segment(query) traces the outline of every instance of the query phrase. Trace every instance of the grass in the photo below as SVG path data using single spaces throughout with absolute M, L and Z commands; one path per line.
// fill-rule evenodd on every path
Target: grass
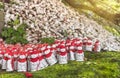
M 88 60 L 83 62 L 69 61 L 69 63 L 65 65 L 54 64 L 56 65 L 50 66 L 40 71 L 34 72 L 30 72 L 33 74 L 33 78 L 120 78 L 120 53 L 118 52 L 107 52 L 95 53 L 85 52 L 85 56 L 87 59 Z M 24 74 L 23 73 L 19 73 L 15 72 L 11 73 L 2 72 L 0 75 L 0 78 L 25 78 Z

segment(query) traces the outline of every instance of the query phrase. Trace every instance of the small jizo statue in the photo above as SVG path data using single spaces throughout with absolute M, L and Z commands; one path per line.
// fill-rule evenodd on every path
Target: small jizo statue
M 3 51 L 2 47 L 0 47 L 0 65 L 2 65 L 3 61 L 4 52 Z M 1 44 L 0 46 L 2 46 Z
M 13 71 L 14 71 L 14 62 L 13 53 L 11 52 L 9 52 L 7 56 L 8 60 L 7 59 L 6 71 L 10 72 Z
M 69 48 L 69 59 L 71 60 L 75 60 L 75 55 L 76 49 L 75 44 L 75 40 L 71 40 Z
M 94 42 L 94 47 L 93 48 L 94 52 L 100 52 L 101 51 L 101 47 L 100 42 L 99 40 L 96 40 L 95 44 Z
M 45 50 L 44 52 L 45 56 L 45 58 L 47 61 L 49 65 L 53 65 L 58 62 L 57 61 L 57 60 L 55 56 L 52 51 L 52 47 L 48 45 Z
M 81 40 L 80 41 L 76 41 L 76 45 L 77 44 L 75 56 L 76 56 L 76 61 L 84 61 L 84 53 L 82 48 L 82 44 L 83 44 Z
M 65 43 L 66 42 L 62 41 L 59 46 L 59 54 L 58 61 L 59 59 L 59 64 L 67 64 L 68 62 L 68 54 L 66 48 Z
M 33 71 L 37 71 L 39 60 L 39 59 L 38 55 L 39 57 L 38 52 L 39 54 L 38 50 L 35 49 L 31 52 L 30 57 L 30 70 Z
M 93 45 L 93 44 L 92 40 L 88 38 L 86 45 L 86 51 L 92 51 Z
M 2 69 L 6 69 L 7 67 L 7 63 L 8 59 L 7 55 L 8 57 L 9 50 L 5 48 L 4 47 L 4 51 L 3 49 L 4 53 L 2 63 Z
M 19 54 L 17 65 L 17 71 L 20 72 L 26 72 L 27 70 L 27 54 L 23 51 L 22 50 Z

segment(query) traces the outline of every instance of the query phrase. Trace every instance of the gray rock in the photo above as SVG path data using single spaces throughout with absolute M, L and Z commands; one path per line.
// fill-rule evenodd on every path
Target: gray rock
M 12 4 L 10 7 L 9 4 L 7 4 L 5 5 L 5 9 L 6 15 L 4 16 L 9 18 L 5 18 L 6 22 L 6 26 L 8 26 L 7 23 L 9 21 L 11 21 L 9 17 L 13 16 L 11 15 L 16 15 L 16 14 L 20 16 L 20 18 L 24 21 L 20 21 L 27 23 L 29 27 L 27 29 L 32 28 L 32 30 L 26 30 L 31 32 L 27 32 L 28 41 L 35 43 L 37 43 L 36 37 L 34 37 L 34 34 L 40 34 L 42 35 L 37 35 L 37 38 L 44 37 L 48 37 L 53 35 L 56 38 L 60 39 L 64 37 L 64 34 L 58 31 L 61 31 L 66 30 L 68 34 L 68 36 L 75 37 L 88 37 L 92 39 L 96 39 L 100 40 L 102 49 L 104 50 L 115 51 L 120 51 L 120 40 L 118 40 L 119 38 L 114 37 L 111 33 L 107 31 L 101 26 L 96 22 L 92 20 L 87 18 L 86 16 L 82 15 L 81 15 L 73 9 L 69 7 L 64 5 L 61 1 L 62 0 L 32 0 L 28 1 L 20 0 L 14 0 L 14 1 L 19 4 Z M 11 11 L 12 13 L 12 14 L 10 13 Z M 29 33 L 32 32 L 34 33 Z

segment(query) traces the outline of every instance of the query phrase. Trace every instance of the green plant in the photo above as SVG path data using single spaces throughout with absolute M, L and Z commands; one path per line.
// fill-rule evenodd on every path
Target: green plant
M 64 36 L 64 38 L 67 38 L 68 37 L 68 33 L 67 30 L 62 30 L 58 32 L 60 33 L 60 34 Z
M 64 37 L 68 37 L 68 35 L 67 30 L 64 30 L 63 33 Z
M 116 29 L 109 26 L 104 26 L 105 29 L 117 36 L 120 36 L 120 34 Z
M 54 43 L 55 39 L 54 37 L 49 37 L 47 38 L 41 38 L 40 41 L 42 43 L 48 43 L 49 45 Z
M 21 24 L 16 30 L 12 27 L 4 27 L 2 30 L 2 31 L 1 35 L 3 39 L 4 39 L 6 43 L 13 44 L 19 43 L 24 44 L 28 43 L 28 42 L 25 38 L 26 33 L 25 30 L 27 26 L 25 23 Z
M 20 24 L 20 21 L 18 17 L 16 18 L 18 19 L 13 20 L 8 22 L 8 25 L 12 26 L 12 27 L 17 25 Z

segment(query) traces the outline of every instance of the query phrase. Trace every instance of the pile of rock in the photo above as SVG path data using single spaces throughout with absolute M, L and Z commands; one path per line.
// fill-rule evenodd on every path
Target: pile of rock
M 117 39 L 116 37 L 115 37 L 110 33 L 103 28 L 94 21 L 89 19 L 83 15 L 81 15 L 71 8 L 64 5 L 61 1 L 62 0 L 13 0 L 16 2 L 13 4 L 6 4 L 5 7 L 5 14 L 6 12 L 5 19 L 5 26 L 9 27 L 9 25 L 7 23 L 12 20 L 15 20 L 19 16 L 20 24 L 24 22 L 29 26 L 26 30 L 27 34 L 26 36 L 27 40 L 33 43 L 37 43 L 39 38 L 45 37 L 49 37 L 53 36 L 56 38 L 64 38 L 65 36 L 63 33 L 67 32 L 69 37 L 88 37 L 92 39 L 93 40 L 97 38 L 98 39 L 99 39 L 102 44 L 101 46 L 103 50 L 116 51 L 120 51 L 120 43 Z M 14 26 L 15 29 L 18 26 Z

